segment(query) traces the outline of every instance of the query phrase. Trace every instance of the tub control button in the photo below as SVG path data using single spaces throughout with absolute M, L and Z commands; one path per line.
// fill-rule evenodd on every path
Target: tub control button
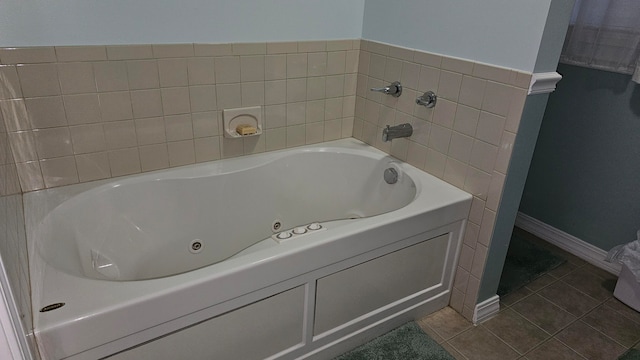
M 307 226 L 307 229 L 312 230 L 318 230 L 322 228 L 322 226 L 318 223 L 312 223 Z
M 307 232 L 307 229 L 304 227 L 297 227 L 293 229 L 293 233 L 298 235 L 303 234 Z
M 293 236 L 292 235 L 290 232 L 283 232 L 278 234 L 275 236 L 279 239 L 287 239 Z

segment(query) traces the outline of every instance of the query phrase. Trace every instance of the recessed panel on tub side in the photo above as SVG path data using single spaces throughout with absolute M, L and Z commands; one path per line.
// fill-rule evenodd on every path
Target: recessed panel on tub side
M 451 235 L 446 234 L 436 237 L 324 277 L 317 281 L 314 335 L 318 335 L 335 328 L 379 308 L 442 283 L 442 279 Z
M 305 286 L 300 286 L 273 296 L 173 333 L 169 335 L 107 358 L 111 360 L 163 360 L 178 359 L 201 360 L 262 360 L 302 343 L 302 336 L 305 296 Z

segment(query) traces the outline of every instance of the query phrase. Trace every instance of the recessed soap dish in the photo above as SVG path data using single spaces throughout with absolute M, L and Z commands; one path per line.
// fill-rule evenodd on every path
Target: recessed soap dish
M 224 138 L 239 138 L 259 135 L 262 134 L 262 106 L 254 106 L 256 107 L 251 107 L 228 109 L 223 109 Z M 243 135 L 237 131 L 240 131 L 246 135 Z

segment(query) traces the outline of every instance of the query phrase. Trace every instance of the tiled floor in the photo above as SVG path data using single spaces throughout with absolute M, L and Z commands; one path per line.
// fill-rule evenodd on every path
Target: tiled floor
M 606 360 L 615 359 L 632 347 L 640 349 L 640 314 L 617 300 L 612 295 L 616 277 L 521 230 L 515 228 L 524 236 L 567 259 L 566 263 L 542 276 L 533 282 L 501 299 L 501 310 L 497 316 L 475 327 L 449 307 L 417 321 L 425 331 L 458 359 L 483 359 L 500 360 L 519 359 L 538 360 L 573 359 Z

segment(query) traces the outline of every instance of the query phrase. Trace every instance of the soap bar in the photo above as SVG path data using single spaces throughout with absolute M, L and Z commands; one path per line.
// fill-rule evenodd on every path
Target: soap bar
M 236 128 L 236 132 L 240 135 L 244 136 L 247 135 L 251 135 L 257 133 L 257 131 L 256 127 L 249 125 L 245 125 L 247 124 L 243 125 L 238 125 Z

